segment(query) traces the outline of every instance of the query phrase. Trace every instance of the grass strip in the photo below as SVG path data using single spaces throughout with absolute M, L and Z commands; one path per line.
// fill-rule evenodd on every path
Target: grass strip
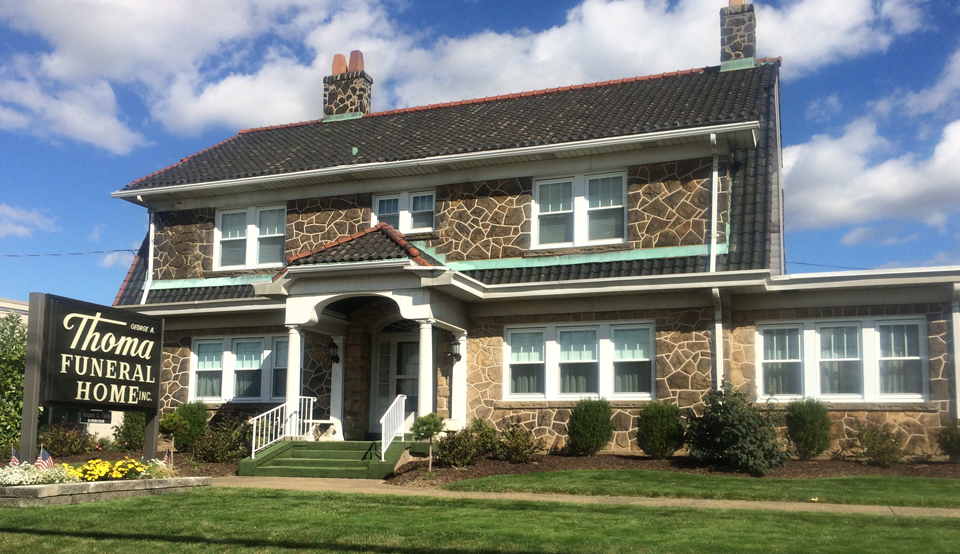
M 26 509 L 0 508 L 0 543 L 5 551 L 49 551 L 61 553 L 123 552 L 127 553 L 186 552 L 288 552 L 292 551 L 454 554 L 480 553 L 603 552 L 671 553 L 698 552 L 748 554 L 753 553 L 868 552 L 872 554 L 953 551 L 960 540 L 960 527 L 954 519 L 726 510 L 701 510 L 608 505 L 580 505 L 563 503 L 335 494 L 272 490 L 202 488 L 187 493 L 125 499 L 72 506 Z
M 557 493 L 562 494 L 719 499 L 763 501 L 787 501 L 810 502 L 815 498 L 822 503 L 953 508 L 960 507 L 960 481 L 948 479 L 884 476 L 862 476 L 810 479 L 761 479 L 737 476 L 692 474 L 675 472 L 634 470 L 575 470 L 567 471 L 496 476 L 465 480 L 447 484 L 444 489 L 458 491 Z

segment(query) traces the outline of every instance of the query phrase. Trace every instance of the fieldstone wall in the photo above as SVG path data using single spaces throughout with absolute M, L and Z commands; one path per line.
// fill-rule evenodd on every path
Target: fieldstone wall
M 628 239 L 633 249 L 701 245 L 709 242 L 711 195 L 712 157 L 678 162 L 656 163 L 628 168 Z M 720 190 L 718 198 L 719 235 L 718 242 L 723 243 L 726 239 L 726 225 L 728 214 L 728 180 L 726 176 L 726 160 L 720 166 Z
M 370 227 L 372 199 L 372 194 L 355 194 L 341 196 L 304 199 L 289 201 L 287 207 L 285 254 L 286 259 L 307 252 L 334 241 Z
M 213 269 L 213 251 L 216 209 L 212 208 L 165 212 L 159 212 L 154 215 L 155 230 L 154 237 L 155 246 L 154 255 L 154 279 L 178 279 L 201 278 Z
M 447 418 L 451 417 L 450 411 L 452 370 L 454 362 L 450 344 L 453 339 L 453 333 L 436 327 L 433 337 L 437 359 L 437 370 L 435 379 L 436 387 L 435 411 L 440 417 Z
M 329 346 L 332 341 L 331 337 L 309 331 L 305 331 L 302 338 L 304 351 L 303 364 L 303 389 L 302 394 L 306 396 L 313 396 L 318 398 L 313 416 L 318 419 L 328 419 L 330 414 L 332 377 L 332 361 L 329 356 Z
M 656 346 L 656 398 L 678 405 L 687 416 L 700 414 L 704 406 L 703 397 L 712 387 L 712 363 L 711 352 L 712 309 L 642 310 L 551 315 L 480 318 L 471 319 L 467 342 L 467 421 L 478 417 L 487 419 L 501 429 L 511 421 L 518 421 L 537 436 L 545 439 L 548 447 L 560 447 L 566 442 L 566 424 L 574 402 L 564 401 L 516 402 L 503 400 L 504 382 L 503 340 L 505 326 L 522 324 L 584 323 L 629 320 L 653 320 L 655 324 Z M 615 434 L 607 448 L 617 450 L 636 450 L 635 419 L 645 402 L 614 402 L 615 412 L 614 416 Z
M 325 76 L 323 80 L 324 86 L 324 115 L 330 115 L 352 113 L 370 113 L 372 85 L 373 81 L 371 77 L 362 71 L 352 71 L 334 75 Z
M 752 57 L 756 56 L 756 18 L 753 4 L 748 3 L 743 5 L 725 7 L 720 10 L 721 26 L 721 62 Z
M 954 376 L 949 352 L 954 348 L 951 341 L 949 304 L 934 303 L 885 306 L 867 306 L 749 311 L 733 311 L 730 330 L 724 333 L 725 351 L 730 353 L 725 361 L 725 375 L 729 377 L 734 385 L 755 394 L 757 390 L 756 325 L 764 321 L 892 316 L 925 316 L 927 325 L 930 385 L 930 401 L 923 403 L 827 403 L 833 422 L 831 450 L 848 448 L 860 425 L 870 422 L 883 425 L 896 432 L 905 443 L 905 453 L 915 455 L 936 454 L 939 449 L 935 438 L 950 417 L 951 403 L 956 401 L 950 382 Z

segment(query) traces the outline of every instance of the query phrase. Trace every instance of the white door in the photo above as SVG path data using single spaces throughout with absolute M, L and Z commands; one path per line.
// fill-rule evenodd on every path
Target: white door
M 412 423 L 418 402 L 419 344 L 418 337 L 406 335 L 390 336 L 383 335 L 375 342 L 375 346 L 371 392 L 370 433 L 380 433 L 380 419 L 398 394 L 406 394 L 406 420 L 404 430 L 408 430 Z

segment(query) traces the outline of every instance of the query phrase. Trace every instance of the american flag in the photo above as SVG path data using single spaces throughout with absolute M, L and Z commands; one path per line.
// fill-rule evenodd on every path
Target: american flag
M 55 465 L 54 461 L 52 457 L 46 449 L 42 446 L 41 452 L 36 461 L 36 467 L 43 469 L 52 469 Z
M 19 454 L 16 448 L 12 449 L 11 458 L 9 464 L 12 467 L 17 467 L 19 464 Z
M 167 467 L 172 467 L 172 451 L 169 447 L 164 455 L 163 462 Z

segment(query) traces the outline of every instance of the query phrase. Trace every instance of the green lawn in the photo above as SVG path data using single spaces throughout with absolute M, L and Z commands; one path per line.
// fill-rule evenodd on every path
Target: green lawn
M 498 476 L 460 481 L 446 485 L 445 489 L 460 491 L 557 493 L 564 494 L 692 498 L 770 501 L 792 501 L 809 502 L 815 497 L 822 503 L 960 508 L 960 481 L 948 479 L 878 476 L 866 476 L 811 479 L 759 479 L 747 477 L 690 474 L 674 472 L 631 470 L 590 470 L 553 472 Z
M 667 553 L 677 552 L 748 553 L 872 552 L 870 554 L 955 551 L 960 541 L 960 526 L 955 519 L 724 510 L 699 510 L 606 505 L 583 505 L 546 502 L 498 501 L 313 493 L 255 489 L 203 489 L 186 493 L 119 500 L 73 506 L 25 509 L 0 508 L 0 543 L 4 552 L 120 552 L 131 553 L 184 552 L 286 552 L 290 551 L 459 554 L 463 553 L 616 552 Z

